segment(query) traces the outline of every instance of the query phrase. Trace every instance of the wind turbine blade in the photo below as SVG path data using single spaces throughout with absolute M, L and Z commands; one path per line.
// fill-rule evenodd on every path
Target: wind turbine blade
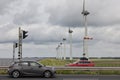
M 83 14 L 85 10 L 85 0 L 83 0 Z

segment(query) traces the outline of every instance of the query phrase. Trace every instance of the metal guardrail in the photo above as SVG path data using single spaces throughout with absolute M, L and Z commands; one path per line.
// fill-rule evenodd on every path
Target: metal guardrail
M 0 69 L 8 69 L 8 66 L 0 66 Z
M 59 66 L 54 68 L 57 70 L 120 70 L 120 67 L 69 67 Z M 8 66 L 0 66 L 0 69 L 8 69 Z
M 55 67 L 56 70 L 120 70 L 120 67 Z

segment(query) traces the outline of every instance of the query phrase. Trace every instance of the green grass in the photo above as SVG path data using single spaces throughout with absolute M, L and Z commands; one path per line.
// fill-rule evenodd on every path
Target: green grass
M 91 60 L 94 62 L 96 67 L 120 67 L 120 59 L 101 59 L 93 60 L 95 59 Z
M 7 69 L 0 69 L 0 74 L 7 74 Z
M 73 61 L 67 60 L 60 60 L 56 59 L 58 60 L 54 59 L 46 59 L 39 61 L 41 63 L 48 66 L 64 66 L 66 64 L 73 62 L 74 60 Z

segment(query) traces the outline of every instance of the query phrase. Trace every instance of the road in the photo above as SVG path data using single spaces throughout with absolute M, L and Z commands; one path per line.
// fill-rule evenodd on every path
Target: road
M 0 75 L 0 80 L 120 80 L 120 75 L 56 75 L 56 77 L 54 78 L 48 78 L 34 77 L 24 77 L 15 79 L 10 77 L 7 75 Z

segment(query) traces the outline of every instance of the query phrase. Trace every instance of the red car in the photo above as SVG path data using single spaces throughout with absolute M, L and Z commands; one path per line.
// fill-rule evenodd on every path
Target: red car
M 80 67 L 94 67 L 95 66 L 93 62 L 91 61 L 86 60 L 83 60 L 76 62 L 68 64 L 69 65 L 65 65 L 67 66 Z

